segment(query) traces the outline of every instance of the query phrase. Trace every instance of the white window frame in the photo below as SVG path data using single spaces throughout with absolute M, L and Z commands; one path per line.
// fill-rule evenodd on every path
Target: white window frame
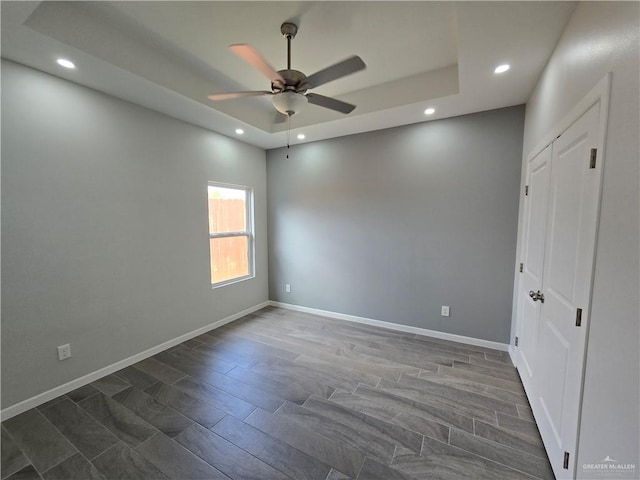
M 247 245 L 248 265 L 249 273 L 246 275 L 210 284 L 212 289 L 247 280 L 255 277 L 255 249 L 254 226 L 254 198 L 253 189 L 247 186 L 223 183 L 219 182 L 209 181 L 207 186 L 239 190 L 244 190 L 246 194 L 245 212 L 246 218 L 246 231 L 215 233 L 209 232 L 209 205 L 208 188 L 207 191 L 207 229 L 209 236 L 209 240 L 213 239 L 235 237 L 241 237 L 243 236 L 247 238 Z M 211 280 L 211 266 L 212 262 L 210 241 L 208 246 L 209 254 L 209 277 Z

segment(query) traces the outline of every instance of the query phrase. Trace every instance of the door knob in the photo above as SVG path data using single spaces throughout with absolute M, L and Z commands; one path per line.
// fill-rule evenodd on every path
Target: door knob
M 538 300 L 542 303 L 544 303 L 544 294 L 539 290 L 536 292 L 532 291 L 529 291 L 529 295 L 533 300 L 534 301 L 538 301 Z

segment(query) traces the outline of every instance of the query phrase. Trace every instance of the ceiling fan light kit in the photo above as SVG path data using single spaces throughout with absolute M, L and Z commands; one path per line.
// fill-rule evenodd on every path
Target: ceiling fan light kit
M 301 111 L 304 106 L 309 102 L 306 96 L 292 91 L 285 91 L 283 92 L 272 96 L 272 102 L 275 108 L 281 113 L 290 116 Z
M 271 91 L 252 91 L 224 93 L 209 95 L 208 98 L 213 101 L 218 101 L 256 96 L 272 96 L 272 103 L 279 112 L 290 117 L 310 103 L 345 114 L 352 112 L 357 106 L 336 99 L 312 93 L 307 93 L 308 90 L 357 72 L 366 68 L 365 64 L 359 56 L 353 56 L 317 72 L 307 77 L 304 73 L 291 68 L 291 42 L 295 37 L 298 31 L 298 27 L 294 23 L 286 22 L 281 25 L 281 33 L 287 40 L 287 69 L 277 71 L 251 46 L 247 44 L 236 44 L 229 46 L 230 50 L 268 78 L 271 82 Z

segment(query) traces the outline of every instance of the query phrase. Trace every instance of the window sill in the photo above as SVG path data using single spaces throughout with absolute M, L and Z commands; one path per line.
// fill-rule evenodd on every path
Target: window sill
M 252 275 L 248 275 L 241 277 L 239 277 L 220 282 L 213 284 L 211 284 L 211 290 L 215 289 L 233 284 L 241 282 L 255 278 L 255 274 L 250 274 Z

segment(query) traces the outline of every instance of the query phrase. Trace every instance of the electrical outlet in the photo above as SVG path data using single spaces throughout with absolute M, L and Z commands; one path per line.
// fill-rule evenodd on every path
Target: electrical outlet
M 441 316 L 445 317 L 449 317 L 450 315 L 450 307 L 448 306 L 443 305 L 441 308 Z
M 291 285 L 286 283 L 285 288 L 286 293 L 291 293 Z
M 70 344 L 65 344 L 67 345 L 58 346 L 57 348 L 59 361 L 62 361 L 67 359 L 71 357 L 71 351 Z

